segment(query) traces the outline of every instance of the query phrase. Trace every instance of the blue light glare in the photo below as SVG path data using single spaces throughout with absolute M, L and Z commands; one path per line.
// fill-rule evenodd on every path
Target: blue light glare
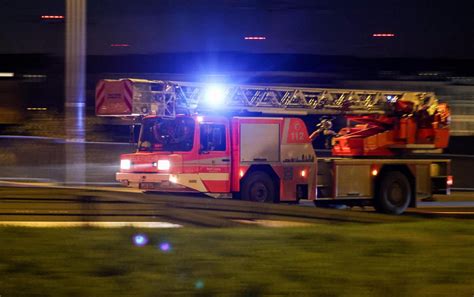
M 220 106 L 224 103 L 226 95 L 226 89 L 224 86 L 218 85 L 211 85 L 206 88 L 204 96 L 205 101 L 207 105 L 218 108 Z
M 159 249 L 163 252 L 167 252 L 171 250 L 171 245 L 167 242 L 163 242 L 159 244 Z
M 146 235 L 142 234 L 138 234 L 133 236 L 133 243 L 137 246 L 143 246 L 147 244 L 148 243 L 148 239 Z
M 204 282 L 202 280 L 198 280 L 197 282 L 196 280 L 195 287 L 197 289 L 203 289 L 204 287 Z
M 395 103 L 397 100 L 397 96 L 393 96 L 389 95 L 387 97 L 387 101 L 391 103 Z

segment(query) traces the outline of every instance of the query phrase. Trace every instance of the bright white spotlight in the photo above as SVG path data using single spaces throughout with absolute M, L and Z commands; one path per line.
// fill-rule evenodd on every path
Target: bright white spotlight
M 226 94 L 226 90 L 225 87 L 218 85 L 211 85 L 206 88 L 205 93 L 205 98 L 207 105 L 213 106 L 214 107 L 218 107 L 224 103 L 225 98 Z

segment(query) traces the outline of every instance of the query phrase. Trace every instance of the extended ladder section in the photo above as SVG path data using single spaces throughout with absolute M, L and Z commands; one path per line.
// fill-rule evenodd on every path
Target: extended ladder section
M 96 114 L 103 116 L 130 116 L 153 115 L 173 117 L 178 113 L 192 114 L 198 112 L 223 111 L 242 111 L 270 114 L 304 115 L 313 114 L 329 115 L 336 114 L 360 115 L 379 114 L 391 114 L 398 111 L 398 102 L 407 102 L 416 109 L 419 105 L 428 104 L 434 106 L 437 101 L 433 93 L 368 90 L 334 89 L 249 85 L 209 85 L 197 83 L 166 81 L 156 81 L 136 79 L 120 79 L 118 80 L 102 80 L 97 84 L 96 93 Z
M 333 155 L 344 156 L 388 156 L 417 151 L 436 152 L 448 146 L 450 112 L 446 104 L 439 104 L 434 93 L 368 90 L 310 88 L 251 85 L 209 85 L 197 83 L 166 81 L 156 81 L 136 79 L 121 79 L 117 80 L 101 80 L 96 86 L 96 115 L 103 116 L 137 117 L 151 115 L 163 117 L 174 117 L 178 114 L 213 113 L 229 113 L 233 114 L 245 112 L 273 115 L 344 115 L 348 120 L 348 125 L 337 133 L 332 131 L 328 134 L 333 136 Z M 317 129 L 312 135 L 316 137 L 321 132 L 330 132 Z

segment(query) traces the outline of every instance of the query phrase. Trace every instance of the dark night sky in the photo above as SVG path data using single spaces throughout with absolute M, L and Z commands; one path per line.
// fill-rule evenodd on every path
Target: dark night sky
M 346 55 L 377 57 L 423 57 L 474 58 L 474 1 L 382 0 L 325 0 L 319 1 L 297 0 L 135 0 L 88 0 L 88 53 L 93 54 L 107 54 L 175 52 L 230 51 L 265 53 L 300 53 Z M 64 41 L 64 23 L 46 23 L 40 19 L 40 15 L 64 14 L 64 0 L 0 0 L 0 53 L 62 53 Z M 370 34 L 378 32 L 394 32 L 397 36 L 391 39 L 373 39 Z M 242 38 L 250 35 L 263 35 L 268 38 L 263 41 L 247 41 Z M 126 43 L 132 46 L 124 48 L 111 48 L 111 43 Z

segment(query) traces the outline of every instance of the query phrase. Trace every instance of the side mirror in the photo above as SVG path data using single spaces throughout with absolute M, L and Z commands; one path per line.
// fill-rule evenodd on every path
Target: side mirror
M 199 154 L 209 154 L 209 151 L 203 150 L 202 147 L 199 151 Z

